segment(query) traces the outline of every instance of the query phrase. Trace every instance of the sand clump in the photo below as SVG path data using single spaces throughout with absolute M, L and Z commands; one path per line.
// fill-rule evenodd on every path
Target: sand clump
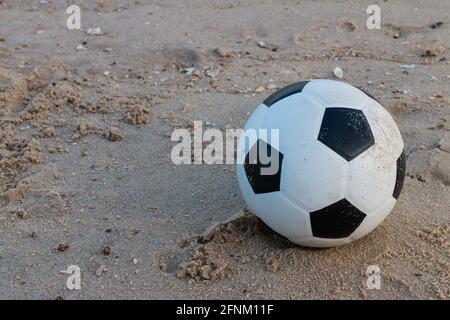
M 44 161 L 44 157 L 42 147 L 39 141 L 34 138 L 28 140 L 18 137 L 10 131 L 0 133 L 0 185 L 7 186 L 14 181 L 17 176 L 33 164 L 42 164 Z
M 44 138 L 51 138 L 55 137 L 56 133 L 56 131 L 54 127 L 48 126 L 44 126 L 40 129 L 41 137 Z
M 190 278 L 190 281 L 202 281 L 206 283 L 210 283 L 227 278 L 238 265 L 245 264 L 258 258 L 249 252 L 243 251 L 242 247 L 255 236 L 263 237 L 267 235 L 279 237 L 270 230 L 255 216 L 245 210 L 225 221 L 215 225 L 208 230 L 202 235 L 189 239 L 184 239 L 181 246 L 188 248 L 192 251 L 187 262 L 179 263 L 177 275 L 180 279 Z M 276 273 L 281 270 L 281 264 L 279 255 L 271 251 L 264 260 L 267 271 Z
M 18 219 L 21 220 L 27 219 L 30 217 L 30 213 L 24 209 L 22 208 L 13 208 L 15 209 L 10 209 L 9 208 L 8 213 L 13 221 L 18 220 Z
M 449 133 L 445 133 L 447 134 L 443 137 L 441 139 L 439 142 L 439 148 L 443 151 L 449 153 L 450 153 L 450 135 Z
M 112 125 L 109 130 L 106 134 L 106 138 L 112 142 L 122 140 L 123 138 L 123 134 L 121 129 L 116 125 Z
M 418 232 L 418 236 L 422 239 L 423 239 L 432 244 L 434 244 L 443 247 L 448 247 L 450 243 L 449 238 L 450 227 L 450 223 L 442 223 L 434 226 L 430 228 L 425 228 Z
M 27 191 L 31 189 L 32 185 L 33 184 L 29 181 L 24 180 L 26 181 L 20 181 L 16 186 L 9 189 L 5 192 L 6 198 L 10 201 L 15 201 L 24 196 Z
M 122 139 L 123 135 L 122 131 L 119 126 L 114 124 L 110 126 L 108 130 L 105 133 L 101 126 L 97 125 L 98 124 L 91 122 L 85 121 L 81 123 L 77 126 L 77 131 L 72 137 L 72 141 L 76 141 L 83 137 L 87 136 L 91 134 L 97 134 L 104 137 L 110 141 L 118 141 Z
M 26 147 L 23 150 L 23 155 L 22 157 L 25 162 L 37 164 L 42 164 L 44 161 L 41 144 L 40 143 L 37 139 L 32 138 L 28 143 Z
M 222 257 L 214 244 L 205 244 L 199 248 L 193 253 L 189 262 L 183 263 L 179 266 L 180 270 L 178 271 L 177 276 L 182 279 L 189 276 L 193 281 L 198 281 L 203 280 L 207 282 L 211 282 L 225 278 L 231 270 L 231 264 Z
M 53 113 L 58 106 L 57 100 L 64 98 L 62 90 L 58 90 L 58 86 L 49 84 L 49 68 L 37 67 L 27 76 L 8 74 L 5 78 L 9 79 L 11 85 L 4 87 L 0 94 L 1 117 L 0 122 L 0 182 L 1 188 L 9 188 L 10 198 L 15 198 L 19 190 L 12 187 L 17 177 L 24 172 L 34 164 L 43 164 L 45 160 L 41 139 L 53 138 L 56 134 L 55 126 L 49 124 L 55 120 Z M 23 130 L 28 130 L 32 134 L 22 134 Z
M 226 47 L 219 47 L 214 50 L 214 52 L 215 54 L 222 58 L 231 58 L 235 56 L 235 52 L 232 48 Z
M 281 263 L 279 257 L 275 254 L 270 255 L 265 261 L 267 270 L 274 273 L 279 272 L 281 268 Z
M 219 280 L 225 279 L 233 270 L 232 263 L 232 254 L 230 254 L 235 248 L 240 246 L 243 240 L 255 232 L 259 227 L 259 220 L 254 216 L 245 211 L 244 213 L 233 217 L 226 222 L 215 225 L 202 235 L 185 241 L 184 243 L 191 243 L 194 248 L 192 253 L 188 262 L 184 262 L 179 265 L 179 269 L 177 276 L 182 279 L 188 277 L 193 281 L 202 281 L 209 283 Z
M 102 130 L 103 129 L 99 126 L 91 122 L 84 121 L 78 125 L 77 132 L 79 136 L 74 136 L 77 138 L 81 137 L 82 136 L 86 136 L 90 134 L 96 133 L 100 133 Z
M 132 107 L 125 115 L 123 120 L 127 123 L 135 125 L 148 124 L 150 121 L 150 112 L 149 108 L 139 105 Z
M 446 152 L 437 151 L 437 152 L 433 154 L 430 160 L 430 164 L 433 174 L 436 178 L 440 180 L 446 185 L 450 185 L 450 154 Z

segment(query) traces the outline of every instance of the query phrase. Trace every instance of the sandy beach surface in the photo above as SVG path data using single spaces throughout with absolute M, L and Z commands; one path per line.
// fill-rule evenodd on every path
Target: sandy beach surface
M 381 30 L 366 29 L 368 1 L 283 0 L 97 1 L 77 1 L 81 9 L 81 30 L 66 29 L 67 7 L 75 1 L 0 1 L 0 299 L 181 299 L 237 298 L 242 299 L 448 299 L 450 295 L 450 96 L 450 1 L 381 0 Z M 299 247 L 278 236 L 247 211 L 239 190 L 234 165 L 174 165 L 169 157 L 174 143 L 170 138 L 174 128 L 190 128 L 194 120 L 203 121 L 205 128 L 241 128 L 254 108 L 276 89 L 304 79 L 332 78 L 335 66 L 343 69 L 343 80 L 364 89 L 377 97 L 394 116 L 403 135 L 407 160 L 407 175 L 402 195 L 391 215 L 372 234 L 343 247 L 319 250 Z M 70 290 L 65 286 L 68 275 L 60 272 L 75 264 L 81 271 L 81 290 Z M 376 264 L 381 270 L 381 290 L 368 290 L 366 268 Z M 88 34 L 88 28 L 98 28 L 97 35 Z

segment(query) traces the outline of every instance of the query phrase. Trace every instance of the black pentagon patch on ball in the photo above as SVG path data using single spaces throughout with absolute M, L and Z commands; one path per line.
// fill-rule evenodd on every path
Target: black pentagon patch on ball
M 262 140 L 260 138 L 253 146 L 245 158 L 244 169 L 249 182 L 255 194 L 269 193 L 272 192 L 279 191 L 283 158 L 283 154 L 273 147 Z M 265 173 L 260 170 L 264 168 L 272 168 L 273 172 L 268 172 L 272 174 Z M 272 163 L 273 160 L 278 161 L 278 166 L 276 163 Z M 261 156 L 266 159 L 261 159 Z
M 361 110 L 341 107 L 330 107 L 325 110 L 318 138 L 318 140 L 327 146 L 348 161 L 350 161 L 369 148 L 375 143 L 373 135 L 369 124 L 364 114 Z
M 345 199 L 343 199 L 331 205 L 316 211 L 310 213 L 310 217 L 313 236 L 315 237 L 333 239 L 345 238 L 351 235 L 363 221 L 366 215 Z
M 289 96 L 294 94 L 301 93 L 304 87 L 309 81 L 302 81 L 287 86 L 277 91 L 264 100 L 263 104 L 264 104 L 268 107 L 269 107 L 279 101 Z
M 406 157 L 404 152 L 403 150 L 397 161 L 396 181 L 393 193 L 393 198 L 398 199 L 400 195 L 404 182 L 406 171 Z

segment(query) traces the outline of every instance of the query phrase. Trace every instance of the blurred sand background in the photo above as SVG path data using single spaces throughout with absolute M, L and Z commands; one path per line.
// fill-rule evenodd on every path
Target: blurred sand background
M 449 103 L 450 73 L 450 1 L 380 0 L 382 30 L 366 29 L 366 7 L 376 1 L 279 0 L 101 1 L 0 1 L 0 298 L 76 299 L 80 298 L 145 299 L 185 298 L 192 299 L 224 298 L 329 299 L 448 299 L 450 295 L 450 107 Z M 406 146 L 408 176 L 397 206 L 385 222 L 365 238 L 344 247 L 322 250 L 301 249 L 275 234 L 246 212 L 232 165 L 173 165 L 170 159 L 172 131 L 176 128 L 189 128 L 194 120 L 204 121 L 204 125 L 221 129 L 242 127 L 251 111 L 274 90 L 296 81 L 313 78 L 332 78 L 335 66 L 344 69 L 343 80 L 365 89 L 380 99 L 399 124 Z M 66 287 L 67 275 L 59 273 L 71 265 L 78 265 L 82 272 L 82 290 L 69 291 Z M 382 290 L 366 290 L 366 267 L 375 264 L 381 268 Z M 81 31 L 65 28 L 69 3 L 81 6 Z M 101 27 L 102 35 L 90 35 L 85 32 L 92 27 Z

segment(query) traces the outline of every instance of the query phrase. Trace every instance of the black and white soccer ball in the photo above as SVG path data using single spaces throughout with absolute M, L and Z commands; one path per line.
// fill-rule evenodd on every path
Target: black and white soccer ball
M 403 185 L 405 174 L 405 160 L 403 139 L 392 117 L 374 97 L 355 87 L 341 81 L 325 80 L 311 80 L 292 84 L 271 95 L 255 110 L 246 123 L 244 131 L 264 129 L 270 130 L 268 136 L 260 135 L 250 144 L 248 136 L 243 135 L 239 143 L 237 173 L 240 188 L 249 209 L 275 231 L 297 244 L 313 247 L 328 247 L 342 245 L 362 237 L 370 232 L 386 218 L 395 205 Z M 275 158 L 279 163 L 277 171 L 271 174 L 261 173 L 269 164 L 260 160 L 258 150 L 266 150 L 272 162 Z M 276 148 L 271 145 L 270 129 L 279 129 L 279 142 Z M 256 149 L 258 156 L 252 160 L 249 156 Z

